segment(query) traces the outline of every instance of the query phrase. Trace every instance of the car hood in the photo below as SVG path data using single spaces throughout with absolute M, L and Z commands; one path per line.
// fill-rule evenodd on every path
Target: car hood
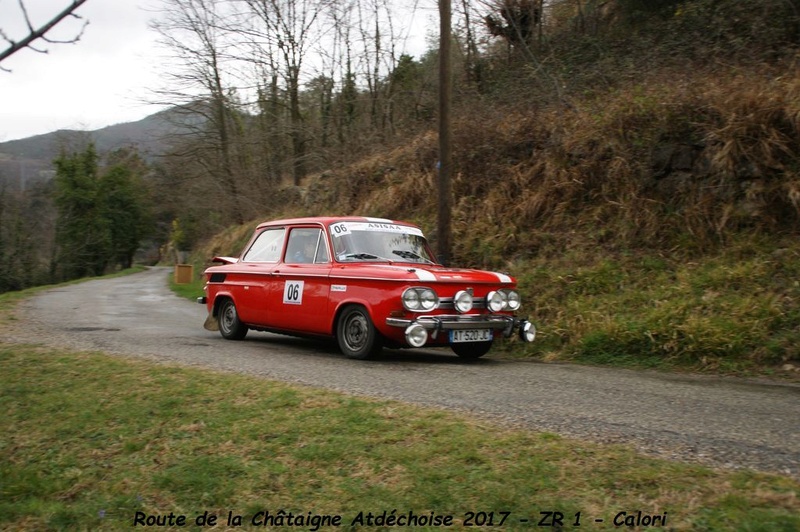
M 428 282 L 484 284 L 514 284 L 515 280 L 506 274 L 482 270 L 461 268 L 451 268 L 438 265 L 356 263 L 358 264 L 337 264 L 331 273 L 332 277 L 349 278 L 366 278 L 388 280 Z

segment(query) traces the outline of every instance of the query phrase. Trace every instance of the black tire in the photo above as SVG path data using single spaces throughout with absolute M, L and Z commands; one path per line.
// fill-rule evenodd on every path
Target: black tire
M 340 349 L 345 356 L 352 359 L 365 360 L 378 355 L 382 349 L 382 340 L 367 311 L 364 307 L 353 305 L 345 308 L 341 314 L 337 323 L 337 340 Z
M 459 343 L 451 344 L 451 348 L 460 358 L 469 359 L 476 359 L 481 357 L 489 352 L 493 344 L 492 340 L 485 342 L 479 342 Z
M 218 310 L 217 317 L 220 333 L 225 339 L 232 340 L 240 340 L 244 339 L 248 331 L 248 327 L 240 321 L 234 302 L 230 299 L 226 299 L 220 305 Z

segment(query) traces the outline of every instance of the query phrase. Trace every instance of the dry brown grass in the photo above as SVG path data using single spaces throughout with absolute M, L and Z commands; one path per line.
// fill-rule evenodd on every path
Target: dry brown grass
M 704 253 L 725 243 L 730 235 L 742 230 L 785 234 L 800 231 L 800 68 L 795 60 L 778 65 L 753 67 L 709 67 L 704 70 L 661 70 L 624 89 L 613 88 L 572 103 L 544 106 L 517 104 L 512 109 L 466 102 L 454 119 L 453 228 L 456 247 L 453 260 L 468 265 L 500 267 L 512 261 L 573 248 L 641 249 Z M 309 178 L 303 191 L 291 190 L 298 198 L 262 218 L 323 214 L 355 214 L 403 219 L 420 223 L 435 243 L 437 192 L 437 135 L 430 131 L 397 148 L 349 166 Z M 215 240 L 203 254 L 237 253 L 253 224 Z
M 509 256 L 524 256 L 575 244 L 672 249 L 691 239 L 694 251 L 704 251 L 724 241 L 727 232 L 741 230 L 798 231 L 800 208 L 800 70 L 793 64 L 756 70 L 716 69 L 691 73 L 663 72 L 624 90 L 616 90 L 564 107 L 497 109 L 479 108 L 460 114 L 454 124 L 453 219 L 458 261 L 495 266 Z M 430 132 L 393 151 L 310 180 L 304 202 L 305 212 L 376 215 L 418 221 L 435 237 L 437 136 Z

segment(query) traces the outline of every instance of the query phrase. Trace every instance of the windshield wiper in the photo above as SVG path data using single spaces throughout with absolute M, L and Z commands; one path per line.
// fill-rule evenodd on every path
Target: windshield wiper
M 411 259 L 426 262 L 433 265 L 433 261 L 423 257 L 416 253 L 412 251 L 408 250 L 393 250 L 392 253 L 397 255 L 405 259 Z
M 390 262 L 392 260 L 382 257 L 378 256 L 368 253 L 347 253 L 339 258 L 346 260 L 350 259 L 363 260 L 384 260 Z

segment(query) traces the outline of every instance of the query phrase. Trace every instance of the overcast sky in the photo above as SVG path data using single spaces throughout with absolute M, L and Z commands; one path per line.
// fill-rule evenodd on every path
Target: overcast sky
M 148 21 L 157 15 L 151 10 L 156 3 L 152 0 L 89 0 L 75 11 L 90 22 L 78 44 L 50 44 L 39 41 L 36 46 L 48 49 L 47 55 L 23 49 L 0 64 L 11 72 L 0 71 L 0 142 L 46 133 L 65 128 L 91 130 L 122 122 L 138 120 L 161 109 L 145 103 L 150 90 L 159 85 L 157 70 L 160 53 L 155 44 L 157 36 L 148 26 Z M 0 27 L 10 38 L 21 39 L 26 33 L 18 0 L 0 0 Z M 24 0 L 34 27 L 39 27 L 65 8 L 72 0 Z M 79 32 L 82 22 L 66 18 L 48 35 L 55 39 L 70 39 Z M 0 42 L 0 50 L 7 47 L 6 42 Z

